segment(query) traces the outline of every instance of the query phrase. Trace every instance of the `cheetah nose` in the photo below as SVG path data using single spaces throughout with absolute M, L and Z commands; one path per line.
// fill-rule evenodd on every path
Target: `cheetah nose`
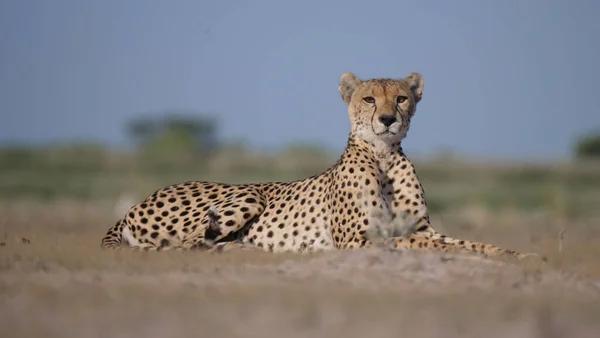
M 387 127 L 388 127 L 392 124 L 397 120 L 395 116 L 391 115 L 380 115 L 379 117 L 379 121 L 384 125 Z

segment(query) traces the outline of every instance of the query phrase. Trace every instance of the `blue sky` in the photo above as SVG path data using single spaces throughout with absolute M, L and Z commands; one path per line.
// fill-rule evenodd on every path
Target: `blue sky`
M 471 157 L 549 159 L 569 156 L 572 145 L 580 133 L 600 128 L 598 81 L 600 74 L 600 1 L 513 0 L 361 1 L 348 0 L 312 1 L 185 1 L 121 0 L 79 1 L 7 0 L 0 2 L 0 114 L 0 143 L 43 143 L 76 139 L 91 139 L 117 146 L 128 144 L 123 124 L 138 114 L 174 109 L 200 111 L 218 116 L 221 136 L 226 139 L 242 139 L 260 148 L 277 148 L 292 142 L 312 142 L 342 151 L 349 129 L 346 107 L 336 90 L 340 74 L 351 71 L 362 78 L 383 77 L 403 77 L 414 71 L 423 74 L 425 81 L 424 96 L 404 145 L 409 154 L 427 155 L 446 148 Z

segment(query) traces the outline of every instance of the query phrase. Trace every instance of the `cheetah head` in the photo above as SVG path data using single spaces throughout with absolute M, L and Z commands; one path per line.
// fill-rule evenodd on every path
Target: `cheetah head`
M 343 100 L 348 104 L 348 111 L 351 123 L 352 133 L 368 142 L 382 141 L 388 144 L 400 142 L 407 134 L 411 119 L 415 112 L 417 103 L 421 100 L 424 83 L 423 78 L 419 73 L 412 73 L 403 80 L 387 79 L 374 79 L 362 81 L 350 72 L 340 76 L 339 90 Z

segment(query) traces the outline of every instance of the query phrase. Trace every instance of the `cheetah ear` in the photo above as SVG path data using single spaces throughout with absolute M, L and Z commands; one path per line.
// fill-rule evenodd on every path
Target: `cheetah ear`
M 414 96 L 416 100 L 416 102 L 419 102 L 422 98 L 423 89 L 424 85 L 424 81 L 422 75 L 418 73 L 414 72 L 407 77 L 406 77 L 404 81 L 406 82 L 413 93 Z
M 353 93 L 361 82 L 361 80 L 352 73 L 346 73 L 341 76 L 338 88 L 342 98 L 347 104 L 349 104 Z

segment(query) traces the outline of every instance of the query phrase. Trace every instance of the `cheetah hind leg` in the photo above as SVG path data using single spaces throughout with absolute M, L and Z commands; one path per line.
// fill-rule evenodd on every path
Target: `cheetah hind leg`
M 258 248 L 252 245 L 245 244 L 240 241 L 236 241 L 219 243 L 215 243 L 213 239 L 221 235 L 220 225 L 218 223 L 217 212 L 216 208 L 212 207 L 209 211 L 209 225 L 205 232 L 205 243 L 211 247 L 207 247 L 207 251 L 213 253 L 222 253 L 231 251 L 246 250 L 258 250 Z
M 203 233 L 198 234 L 183 242 L 181 246 L 181 250 L 201 250 L 213 253 L 221 253 L 239 250 L 258 250 L 258 248 L 252 245 L 245 244 L 240 241 L 234 241 L 218 243 L 215 242 L 215 238 L 219 237 L 222 233 L 222 228 L 218 221 L 218 210 L 213 206 L 211 206 L 207 213 L 206 217 L 208 218 L 208 224 Z
M 186 240 L 185 239 L 179 247 L 182 250 L 209 250 L 215 246 L 215 239 L 222 234 L 222 229 L 218 221 L 218 212 L 215 206 L 211 206 L 208 210 L 205 216 L 208 221 L 207 226 L 199 229 L 201 231 L 191 233 Z
M 101 249 L 108 249 L 118 251 L 124 250 L 137 251 L 159 251 L 161 248 L 153 248 L 146 244 L 139 243 L 133 236 L 125 219 L 120 219 L 114 226 L 109 229 L 107 233 L 103 238 L 101 244 Z
M 154 248 L 146 244 L 139 243 L 131 233 L 129 226 L 124 219 L 121 219 L 112 227 L 108 231 L 106 235 L 102 238 L 101 247 L 104 249 L 109 249 L 117 251 L 125 250 L 132 251 L 160 251 L 160 248 Z
M 200 250 L 207 251 L 215 246 L 214 239 L 221 234 L 221 228 L 218 221 L 217 209 L 212 205 L 205 215 L 207 225 L 204 227 L 200 227 L 180 244 L 164 248 L 141 244 L 136 242 L 132 243 L 131 251 L 181 251 Z M 126 226 L 123 230 L 123 237 L 127 238 L 128 229 Z

